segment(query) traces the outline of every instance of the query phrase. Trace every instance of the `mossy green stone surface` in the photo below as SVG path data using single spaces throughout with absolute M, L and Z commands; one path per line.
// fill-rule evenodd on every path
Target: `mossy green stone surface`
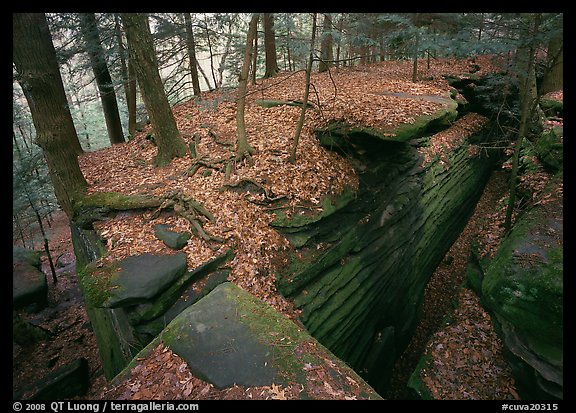
M 315 340 L 305 331 L 267 304 L 231 283 L 222 283 L 206 296 L 179 314 L 148 347 L 156 345 L 160 339 L 171 349 L 187 362 L 192 372 L 198 377 L 208 381 L 221 390 L 234 385 L 253 386 L 268 386 L 272 384 L 287 384 L 291 382 L 306 384 L 306 367 L 323 363 L 328 359 L 362 387 L 364 395 L 377 400 L 382 398 L 354 372 Z M 302 345 L 312 343 L 319 351 L 315 353 L 302 352 Z
M 545 397 L 563 398 L 563 219 L 562 194 L 557 187 L 563 178 L 560 172 L 547 188 L 548 202 L 537 205 L 524 213 L 515 224 L 509 235 L 503 241 L 485 274 L 482 284 L 482 298 L 486 306 L 495 316 L 506 346 L 517 358 L 513 363 L 517 380 L 524 389 L 524 396 L 540 398 Z

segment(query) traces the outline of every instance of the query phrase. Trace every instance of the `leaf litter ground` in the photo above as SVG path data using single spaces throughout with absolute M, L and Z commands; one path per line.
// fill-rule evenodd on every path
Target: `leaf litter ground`
M 300 204 L 317 206 L 319 212 L 322 197 L 342 192 L 345 187 L 357 188 L 357 178 L 349 163 L 341 157 L 319 146 L 312 130 L 334 120 L 391 131 L 401 124 L 413 122 L 416 117 L 432 113 L 440 107 L 436 102 L 397 96 L 391 93 L 402 93 L 412 96 L 445 96 L 450 89 L 442 74 L 468 74 L 470 66 L 467 60 L 436 60 L 422 77 L 426 79 L 416 83 L 410 82 L 411 62 L 387 62 L 313 75 L 314 89 L 310 99 L 316 108 L 308 110 L 298 149 L 296 165 L 289 163 L 289 149 L 301 108 L 284 105 L 266 109 L 255 104 L 257 99 L 301 100 L 305 74 L 283 73 L 250 87 L 247 99 L 246 120 L 249 143 L 257 149 L 252 167 L 245 162 L 236 164 L 230 181 L 225 181 L 223 168 L 202 167 L 192 176 L 186 173 L 194 161 L 190 156 L 174 159 L 168 167 L 156 168 L 152 166 L 156 148 L 145 136 L 151 132 L 149 126 L 129 142 L 82 155 L 79 160 L 91 192 L 116 191 L 126 194 L 149 194 L 161 196 L 169 189 L 177 189 L 197 200 L 216 216 L 216 224 L 205 223 L 207 232 L 227 240 L 220 246 L 192 236 L 185 248 L 189 268 L 194 268 L 230 248 L 235 250 L 235 258 L 229 280 L 262 299 L 294 320 L 299 314 L 289 302 L 276 291 L 274 277 L 278 254 L 288 248 L 288 242 L 269 225 L 275 215 L 253 201 L 259 195 L 222 190 L 224 184 L 234 184 L 246 179 L 256 182 L 270 193 L 288 200 L 287 207 L 296 213 Z M 89 360 L 93 377 L 88 398 L 127 397 L 214 398 L 249 399 L 297 398 L 299 388 L 283 389 L 274 385 L 259 389 L 232 388 L 222 393 L 190 376 L 187 369 L 169 349 L 159 347 L 153 354 L 175 369 L 170 373 L 141 375 L 142 369 L 135 371 L 131 386 L 119 394 L 119 389 L 108 388 L 102 376 L 93 334 L 87 328 L 71 330 L 74 338 L 57 334 L 51 341 L 56 349 L 67 349 L 74 341 L 83 342 L 83 349 L 69 354 L 62 350 L 55 363 L 49 360 L 44 345 L 31 349 L 16 348 L 13 353 L 16 362 L 13 371 L 14 389 L 34 380 L 69 359 L 84 354 Z M 236 134 L 234 92 L 219 91 L 204 94 L 202 101 L 185 103 L 173 109 L 179 128 L 188 144 L 197 141 L 197 157 L 210 162 L 228 158 L 232 154 Z M 97 223 L 96 228 L 107 242 L 110 253 L 107 259 L 116 260 L 144 252 L 171 253 L 154 235 L 154 224 L 165 223 L 180 231 L 189 230 L 189 222 L 178 216 L 165 214 L 148 221 L 146 214 L 119 214 L 116 218 Z M 354 394 L 339 393 L 327 382 L 317 392 L 318 398 L 354 398 Z M 457 136 L 442 136 L 442 145 L 428 147 L 431 155 L 436 155 Z M 497 70 L 488 58 L 476 59 L 481 68 L 480 74 Z M 482 120 L 472 116 L 458 126 L 474 129 Z M 75 313 L 85 322 L 88 318 L 81 306 Z M 166 387 L 175 384 L 174 379 L 180 384 L 171 390 Z M 481 379 L 471 385 L 482 387 Z M 25 358 L 36 365 L 26 365 Z M 62 280 L 73 275 L 64 273 Z M 59 287 L 54 294 L 63 294 Z M 78 322 L 73 326 L 87 326 Z

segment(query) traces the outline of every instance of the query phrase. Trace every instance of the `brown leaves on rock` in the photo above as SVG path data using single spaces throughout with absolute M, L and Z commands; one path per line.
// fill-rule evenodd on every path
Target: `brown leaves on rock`
M 254 102 L 258 99 L 301 100 L 304 88 L 304 74 L 281 73 L 248 88 L 245 117 L 249 144 L 256 149 L 251 167 L 244 162 L 228 162 L 234 155 L 236 139 L 236 106 L 234 93 L 219 91 L 204 93 L 201 101 L 190 101 L 172 108 L 178 127 L 187 144 L 194 148 L 193 154 L 175 159 L 166 167 L 155 168 L 152 161 L 158 150 L 145 136 L 153 131 L 149 125 L 129 142 L 81 155 L 79 162 L 91 192 L 119 192 L 125 194 L 147 194 L 161 197 L 169 191 L 176 191 L 197 201 L 214 216 L 214 222 L 205 222 L 204 229 L 210 234 L 225 241 L 216 245 L 194 235 L 182 250 L 186 252 L 188 268 L 195 268 L 231 248 L 235 253 L 230 280 L 292 318 L 298 316 L 291 304 L 277 292 L 275 282 L 276 266 L 283 261 L 278 257 L 289 245 L 288 241 L 270 226 L 275 214 L 253 201 L 260 195 L 227 190 L 225 185 L 249 179 L 276 197 L 282 197 L 288 212 L 300 206 L 317 205 L 320 212 L 323 197 L 340 193 L 347 187 L 358 188 L 358 177 L 346 159 L 320 146 L 314 135 L 315 129 L 334 121 L 344 122 L 352 126 L 373 127 L 386 133 L 423 115 L 429 115 L 443 104 L 418 98 L 422 96 L 446 96 L 450 88 L 442 75 L 467 73 L 470 62 L 438 59 L 422 75 L 422 82 L 411 83 L 411 61 L 381 62 L 370 65 L 333 69 L 331 73 L 316 73 L 312 75 L 313 91 L 310 98 L 314 106 L 307 110 L 295 164 L 289 163 L 289 152 L 301 108 L 286 105 L 263 109 Z M 173 354 L 168 362 L 159 347 L 137 372 L 130 389 L 124 389 L 126 397 L 277 398 L 295 398 L 301 389 L 294 387 L 258 389 L 227 389 L 224 394 L 178 369 L 182 362 Z M 94 227 L 106 241 L 109 253 L 105 259 L 114 261 L 145 252 L 163 254 L 174 253 L 154 236 L 154 224 L 169 224 L 174 231 L 191 231 L 191 222 L 167 209 L 154 218 L 153 211 L 141 213 L 123 212 L 108 220 L 94 223 Z M 358 394 L 343 394 L 334 383 L 319 378 L 317 398 L 357 398 Z M 496 70 L 488 58 L 476 58 L 481 72 Z M 231 165 L 231 179 L 226 179 L 225 165 Z M 153 380 L 154 384 L 142 387 L 145 380 Z M 469 118 L 464 127 L 476 124 Z M 445 137 L 447 146 L 451 138 Z
M 418 149 L 423 157 L 422 166 L 425 166 L 437 159 L 441 165 L 446 165 L 449 156 L 451 152 L 458 147 L 469 137 L 477 133 L 488 123 L 488 118 L 473 112 L 465 115 L 456 121 L 447 129 L 432 135 L 429 139 L 429 146 Z M 469 156 L 477 156 L 479 153 L 479 149 L 476 145 L 469 150 Z
M 307 398 L 312 397 L 316 399 L 349 400 L 366 399 L 357 381 L 347 375 L 330 360 L 324 359 L 324 363 L 303 369 L 306 375 L 306 385 L 294 382 L 283 384 L 273 383 L 269 386 L 252 387 L 235 385 L 224 389 L 217 389 L 213 385 L 194 376 L 185 361 L 161 342 L 147 356 L 136 359 L 136 365 L 130 370 L 130 374 L 103 388 L 97 397 L 101 399 L 124 400 L 292 400 L 301 398 L 301 392 L 305 392 Z M 302 352 L 314 354 L 319 353 L 313 343 L 305 343 Z

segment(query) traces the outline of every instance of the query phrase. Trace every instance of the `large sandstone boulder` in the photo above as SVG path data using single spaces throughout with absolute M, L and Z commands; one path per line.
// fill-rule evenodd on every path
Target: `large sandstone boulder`
M 47 305 L 47 283 L 45 274 L 41 270 L 40 253 L 22 247 L 14 246 L 13 249 L 13 308 L 18 309 L 26 307 L 36 310 L 40 310 Z

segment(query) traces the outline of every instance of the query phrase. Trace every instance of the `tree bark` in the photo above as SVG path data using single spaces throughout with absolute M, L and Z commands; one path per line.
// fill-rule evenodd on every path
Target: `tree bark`
M 277 62 L 277 57 L 275 36 L 274 25 L 274 15 L 271 13 L 263 13 L 264 37 L 266 64 L 265 62 L 266 68 L 264 78 L 274 77 L 279 72 L 279 68 Z
M 242 70 L 239 79 L 236 120 L 237 122 L 237 146 L 236 161 L 240 161 L 246 158 L 250 158 L 251 155 L 255 153 L 255 149 L 248 144 L 245 122 L 245 97 L 247 89 L 247 84 L 249 71 L 252 59 L 253 43 L 256 35 L 257 25 L 259 17 L 258 14 L 254 13 L 251 19 L 247 36 L 245 52 Z
M 514 145 L 514 151 L 512 161 L 512 167 L 509 186 L 509 195 L 504 226 L 506 233 L 510 231 L 512 227 L 512 222 L 516 199 L 516 191 L 520 152 L 523 141 L 530 129 L 530 124 L 537 105 L 536 83 L 534 67 L 535 55 L 535 47 L 532 45 L 528 45 L 519 49 L 517 66 L 520 83 L 520 96 L 521 114 L 520 123 L 516 141 Z M 538 31 L 540 21 L 538 13 L 533 16 L 525 16 L 526 20 L 532 18 L 532 28 L 529 35 L 536 35 Z
M 79 13 L 81 23 L 80 27 L 86 44 L 86 50 L 90 58 L 91 65 L 93 70 L 100 96 L 109 139 L 111 144 L 125 143 L 125 141 L 114 88 L 109 70 L 106 62 L 96 21 L 95 13 Z
M 321 60 L 319 63 L 319 67 L 318 71 L 323 72 L 328 71 L 333 65 L 334 56 L 333 51 L 332 21 L 331 16 L 329 13 L 324 14 L 321 44 Z
M 293 145 L 291 149 L 290 162 L 294 164 L 296 161 L 296 153 L 300 135 L 304 124 L 305 116 L 306 109 L 308 105 L 308 101 L 310 85 L 310 80 L 312 68 L 314 47 L 315 40 L 316 26 L 317 16 L 314 12 L 313 17 L 312 33 L 311 37 L 310 52 L 306 72 L 306 79 L 305 90 L 302 108 L 300 118 L 296 128 L 295 135 L 293 141 Z
M 252 60 L 251 69 L 251 81 L 253 85 L 257 85 L 257 71 L 258 49 L 258 30 L 255 31 L 253 46 Z
M 136 118 L 136 77 L 134 69 L 133 58 L 129 56 L 123 44 L 119 13 L 115 13 L 115 27 L 121 65 L 121 70 L 124 87 L 128 116 L 128 128 L 129 138 L 135 137 L 137 119 Z
M 68 106 L 55 51 L 46 18 L 43 13 L 13 13 L 13 60 L 17 74 L 17 79 L 23 90 L 31 112 L 36 131 L 36 143 L 42 148 L 48 167 L 57 200 L 64 212 L 70 217 L 72 213 L 72 200 L 86 191 L 87 183 L 80 169 L 77 158 L 79 154 L 83 153 Z
M 130 53 L 134 57 L 136 74 L 145 105 L 154 131 L 154 137 L 159 151 L 154 161 L 155 165 L 160 167 L 165 166 L 175 157 L 182 157 L 186 155 L 187 147 L 178 129 L 159 74 L 153 41 L 147 22 L 146 15 L 139 13 L 122 13 L 122 18 L 125 27 Z
M 201 91 L 199 82 L 198 71 L 198 63 L 196 57 L 195 42 L 191 18 L 189 13 L 184 13 L 184 17 L 187 36 L 187 42 L 188 52 L 190 64 L 190 69 L 193 88 L 193 92 L 196 97 L 201 97 Z
M 563 39 L 561 35 L 550 40 L 548 50 L 548 57 L 547 70 L 544 76 L 541 93 L 543 95 L 547 93 L 563 89 Z

